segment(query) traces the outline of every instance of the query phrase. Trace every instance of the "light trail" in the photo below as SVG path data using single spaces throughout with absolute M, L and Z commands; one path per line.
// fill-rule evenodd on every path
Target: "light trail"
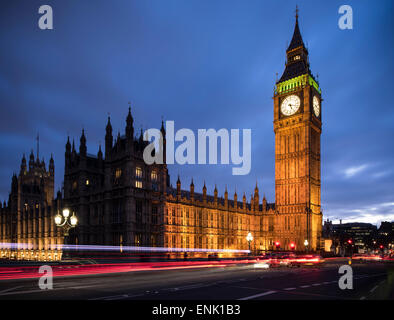
M 185 261 L 156 262 L 144 263 L 140 262 L 134 263 L 125 263 L 85 265 L 53 265 L 52 268 L 54 277 L 83 275 L 92 275 L 110 273 L 135 272 L 142 271 L 152 271 L 173 270 L 199 268 L 216 268 L 225 267 L 238 264 L 252 264 L 256 263 L 256 260 L 226 260 L 224 261 Z M 9 280 L 29 278 L 38 278 L 44 275 L 38 272 L 40 265 L 36 266 L 1 267 L 0 268 L 0 280 Z
M 228 249 L 217 249 L 195 248 L 179 248 L 157 247 L 124 246 L 93 245 L 49 245 L 48 250 L 59 250 L 59 251 L 63 249 L 67 250 L 84 251 L 106 251 L 129 252 L 201 252 L 224 253 L 250 253 L 250 250 Z M 29 250 L 39 250 L 31 244 L 15 243 L 0 243 L 0 249 L 6 249 Z

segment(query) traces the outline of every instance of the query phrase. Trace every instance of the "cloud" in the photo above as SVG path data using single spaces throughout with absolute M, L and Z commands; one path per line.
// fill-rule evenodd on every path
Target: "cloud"
M 369 206 L 365 206 L 357 208 L 339 208 L 326 212 L 325 216 L 329 219 L 333 220 L 334 223 L 339 223 L 339 220 L 342 220 L 342 223 L 359 222 L 369 223 L 373 224 L 378 225 L 383 221 L 394 221 L 394 202 L 386 202 Z
M 360 173 L 369 167 L 369 165 L 367 164 L 363 164 L 365 165 L 362 165 L 354 167 L 350 167 L 344 170 L 344 173 L 346 178 L 350 178 Z
M 389 170 L 385 171 L 377 172 L 373 174 L 372 173 L 372 177 L 377 179 L 379 178 L 383 178 L 388 176 L 393 172 Z

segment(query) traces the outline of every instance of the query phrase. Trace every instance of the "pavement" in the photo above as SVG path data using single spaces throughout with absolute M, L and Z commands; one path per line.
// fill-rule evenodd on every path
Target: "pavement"
M 38 284 L 38 278 L 28 278 L 0 280 L 0 300 L 162 300 L 293 300 L 365 300 L 394 299 L 394 264 L 380 262 L 358 263 L 352 263 L 353 275 L 353 289 L 340 290 L 338 283 L 339 279 L 342 275 L 338 273 L 339 267 L 348 262 L 344 259 L 325 262 L 322 266 L 311 266 L 296 268 L 281 267 L 268 269 L 255 268 L 253 264 L 218 265 L 210 267 L 199 267 L 184 269 L 171 269 L 140 271 L 127 271 L 97 274 L 64 275 L 53 277 L 53 290 L 40 290 Z

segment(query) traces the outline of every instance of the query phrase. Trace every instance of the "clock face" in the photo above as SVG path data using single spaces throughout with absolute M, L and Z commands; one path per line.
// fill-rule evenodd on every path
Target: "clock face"
M 313 109 L 316 117 L 319 117 L 320 113 L 320 105 L 319 100 L 316 95 L 315 97 L 314 95 L 313 100 Z
M 300 106 L 301 102 L 299 97 L 296 95 L 290 95 L 284 99 L 281 105 L 281 111 L 283 115 L 288 116 L 295 114 L 298 110 Z

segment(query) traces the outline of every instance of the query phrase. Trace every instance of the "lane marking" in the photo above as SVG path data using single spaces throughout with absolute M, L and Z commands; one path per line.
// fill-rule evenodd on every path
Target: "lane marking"
M 68 290 L 81 289 L 85 288 L 96 287 L 101 286 L 101 284 L 99 285 L 92 285 L 80 286 L 68 287 L 64 287 L 56 288 L 56 287 L 51 290 L 46 290 L 36 289 L 20 291 L 9 292 L 7 292 L 12 290 L 10 289 L 5 289 L 7 290 L 1 291 L 0 292 L 0 296 L 15 295 L 22 294 L 41 293 L 51 291 Z M 21 288 L 23 287 L 21 286 L 17 287 L 11 289 Z
M 367 298 L 364 296 L 359 299 L 361 300 L 365 300 Z
M 133 295 L 129 294 L 122 294 L 120 295 L 108 296 L 96 298 L 88 299 L 89 300 L 107 300 L 105 301 L 117 300 L 130 298 L 142 296 L 145 294 L 137 294 Z
M 53 291 L 58 289 L 48 290 L 38 290 L 36 289 L 34 290 L 19 291 L 13 292 L 1 293 L 0 296 L 14 295 L 21 294 L 37 293 L 44 292 Z
M 312 284 L 312 286 L 320 286 L 322 284 L 318 283 L 314 283 L 316 284 Z
M 300 286 L 300 288 L 307 288 L 311 286 L 309 285 L 302 285 L 304 286 Z
M 249 300 L 260 297 L 272 294 L 278 292 L 276 291 L 269 291 L 262 293 L 253 295 L 251 296 L 246 297 L 238 299 L 236 300 Z
M 237 288 L 245 289 L 254 290 L 261 290 L 262 288 L 251 287 L 241 286 L 232 286 L 230 287 Z
M 290 287 L 292 288 L 285 288 L 284 290 L 288 291 L 297 289 L 294 287 Z
M 377 285 L 371 289 L 370 292 L 371 293 L 375 291 L 378 287 L 378 285 Z
M 10 288 L 0 291 L 0 294 L 15 290 L 16 289 L 24 287 L 22 286 L 15 286 L 17 287 Z

